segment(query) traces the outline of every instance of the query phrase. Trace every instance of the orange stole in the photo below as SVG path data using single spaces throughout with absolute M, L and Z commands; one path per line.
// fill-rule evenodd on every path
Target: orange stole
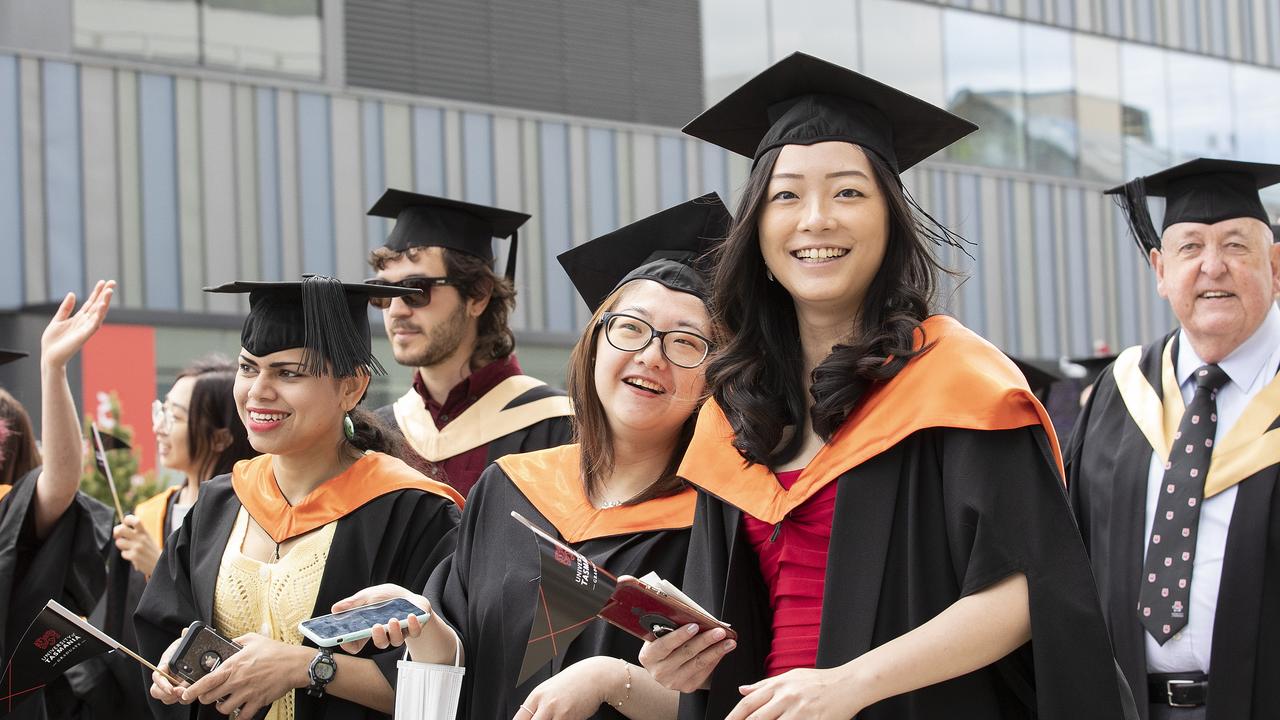
M 872 387 L 829 442 L 822 447 L 789 491 L 782 488 L 767 466 L 747 463 L 732 445 L 733 433 L 725 415 L 714 401 L 707 401 L 699 415 L 694 437 L 681 465 L 680 476 L 760 520 L 775 523 L 848 470 L 888 450 L 918 430 L 941 427 L 980 430 L 1007 430 L 1041 424 L 1049 438 L 1060 478 L 1065 478 L 1058 441 L 1047 413 L 1029 389 L 1024 376 L 1002 352 L 952 318 L 938 314 L 923 321 L 924 339 L 917 334 L 917 349 L 926 339 L 934 346 L 908 363 L 892 380 Z
M 594 506 L 587 496 L 580 472 L 579 445 L 571 444 L 527 453 L 504 456 L 496 462 L 528 500 L 560 533 L 570 544 L 598 538 L 664 530 L 688 528 L 692 525 L 697 494 L 691 487 L 674 495 L 649 500 L 638 504 L 601 509 Z
M 152 539 L 156 542 L 158 547 L 163 548 L 165 540 L 164 526 L 167 518 L 169 501 L 172 495 L 180 490 L 180 486 L 172 486 L 167 488 L 160 493 L 138 504 L 132 513 L 137 517 L 142 527 Z
M 404 489 L 417 489 L 451 500 L 461 509 L 465 501 L 453 488 L 424 476 L 397 458 L 380 453 L 366 454 L 342 473 L 322 483 L 296 505 L 291 506 L 283 496 L 275 479 L 271 455 L 263 455 L 236 463 L 232 472 L 232 484 L 237 497 L 255 521 L 279 544 L 343 517 L 380 496 Z

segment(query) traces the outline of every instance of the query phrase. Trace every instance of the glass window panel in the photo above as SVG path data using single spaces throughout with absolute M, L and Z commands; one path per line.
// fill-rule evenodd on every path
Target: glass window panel
M 1119 181 L 1123 175 L 1122 108 L 1120 100 L 1119 43 L 1090 35 L 1078 34 L 1073 37 L 1075 70 L 1077 124 L 1081 176 L 1093 180 Z
M 771 20 L 770 34 L 772 42 L 771 54 L 774 62 L 796 51 L 802 51 L 851 68 L 857 68 L 859 64 L 856 29 L 858 25 L 854 0 L 768 0 L 769 15 Z
M 1021 168 L 1025 166 L 1024 120 L 1019 23 L 961 11 L 947 11 L 944 15 L 947 107 L 953 112 L 976 123 L 981 129 L 950 147 L 949 157 L 957 161 L 1002 167 Z
M 321 28 L 319 0 L 203 0 L 201 5 L 203 32 L 203 61 L 209 64 L 245 69 L 317 77 L 321 75 Z
M 81 49 L 125 54 L 151 58 L 197 62 L 199 55 L 198 44 L 199 24 L 196 0 L 74 0 L 74 44 Z
M 769 59 L 766 0 L 705 0 L 701 3 L 703 36 L 702 42 L 703 58 L 704 90 L 707 104 L 715 103 L 769 64 Z
M 935 7 L 899 0 L 862 0 L 860 41 L 864 61 L 861 67 L 867 75 L 930 102 L 941 105 L 945 102 L 945 88 L 943 84 L 942 29 L 942 11 Z
M 1166 51 L 1132 44 L 1121 44 L 1122 127 L 1124 146 L 1125 177 L 1149 174 L 1169 166 L 1169 99 L 1167 93 Z
M 1071 34 L 1062 30 L 1027 24 L 1023 26 L 1024 87 L 1026 100 L 1027 166 L 1031 171 L 1072 176 L 1077 173 L 1079 144 L 1076 114 L 1075 79 L 1073 75 Z
M 1193 159 L 1197 157 L 1235 157 L 1235 143 L 1232 136 L 1231 77 L 1229 62 L 1175 52 L 1168 55 L 1168 88 L 1169 106 L 1178 110 L 1170 114 L 1171 149 L 1174 154 L 1174 161 Z
M 1276 119 L 1280 117 L 1280 72 L 1247 65 L 1234 65 L 1232 89 L 1235 99 L 1234 131 L 1238 157 L 1244 161 L 1280 163 L 1280 134 L 1276 130 Z

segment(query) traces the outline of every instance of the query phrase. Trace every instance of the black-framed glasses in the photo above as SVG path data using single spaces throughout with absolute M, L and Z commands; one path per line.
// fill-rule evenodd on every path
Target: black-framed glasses
M 417 294 L 411 294 L 400 297 L 409 308 L 421 308 L 430 304 L 432 288 L 439 286 L 454 285 L 454 281 L 447 277 L 410 277 L 399 281 L 388 281 L 377 279 L 368 280 L 367 284 L 422 290 Z M 385 309 L 389 308 L 394 298 L 386 297 L 369 297 L 369 305 L 379 309 Z
M 674 365 L 689 369 L 696 368 L 704 362 L 711 349 L 711 341 L 695 332 L 681 330 L 658 331 L 648 321 L 623 313 L 607 312 L 601 318 L 599 323 L 604 328 L 606 340 L 616 349 L 626 352 L 641 352 L 654 340 L 658 338 L 663 356 Z

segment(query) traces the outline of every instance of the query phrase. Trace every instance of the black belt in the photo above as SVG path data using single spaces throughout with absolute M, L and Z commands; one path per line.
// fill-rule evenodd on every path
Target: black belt
M 1209 682 L 1206 674 L 1198 672 L 1190 673 L 1161 673 L 1148 675 L 1149 703 L 1164 704 L 1173 707 L 1197 707 L 1206 704 Z

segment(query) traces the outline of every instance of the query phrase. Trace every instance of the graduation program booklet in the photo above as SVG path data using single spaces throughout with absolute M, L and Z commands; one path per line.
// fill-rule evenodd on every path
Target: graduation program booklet
M 649 641 L 690 623 L 697 624 L 704 630 L 723 627 L 730 638 L 736 638 L 736 632 L 695 603 L 671 583 L 651 573 L 642 578 L 624 578 L 620 580 L 562 542 L 552 537 L 513 510 L 510 515 L 533 531 L 540 554 L 540 574 L 537 604 L 518 683 L 522 682 L 557 655 L 597 616 L 641 639 Z

